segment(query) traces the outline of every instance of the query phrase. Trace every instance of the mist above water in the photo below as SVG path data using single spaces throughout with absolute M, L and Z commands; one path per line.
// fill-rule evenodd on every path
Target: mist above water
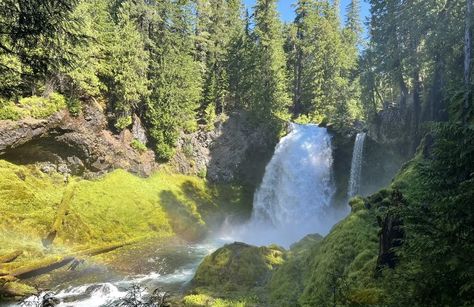
M 229 225 L 225 226 L 223 233 L 233 239 L 257 245 L 266 245 L 274 243 L 287 247 L 307 235 L 312 233 L 327 234 L 331 228 L 346 212 L 339 212 L 330 205 L 336 189 L 333 181 L 332 166 L 333 160 L 331 144 L 331 137 L 326 128 L 321 128 L 315 125 L 304 125 L 292 124 L 290 133 L 282 139 L 276 148 L 273 156 L 266 168 L 263 180 L 254 197 L 254 206 L 252 216 L 248 223 L 237 227 Z

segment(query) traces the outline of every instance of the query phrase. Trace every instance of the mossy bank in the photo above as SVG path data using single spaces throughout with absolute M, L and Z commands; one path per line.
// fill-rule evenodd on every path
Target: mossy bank
M 218 224 L 224 214 L 247 215 L 251 207 L 251 193 L 240 186 L 211 184 L 200 178 L 171 173 L 165 168 L 148 178 L 140 178 L 122 170 L 117 170 L 95 180 L 86 180 L 76 177 L 66 177 L 58 173 L 45 174 L 34 165 L 18 166 L 0 159 L 0 210 L 2 214 L 0 221 L 0 255 L 5 255 L 20 250 L 19 255 L 7 263 L 1 264 L 0 270 L 7 276 L 33 266 L 40 266 L 65 257 L 79 255 L 92 255 L 128 244 L 153 239 L 170 239 L 176 236 L 189 241 L 200 240 Z M 3 284 L 7 281 L 4 277 Z

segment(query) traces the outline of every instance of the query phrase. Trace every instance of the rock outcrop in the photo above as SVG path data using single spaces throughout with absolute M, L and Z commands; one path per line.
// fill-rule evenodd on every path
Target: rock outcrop
M 76 117 L 71 116 L 68 111 L 64 110 L 57 113 L 46 119 L 37 119 L 29 118 L 18 121 L 0 121 L 0 158 L 19 164 L 40 163 L 43 171 L 47 172 L 55 170 L 66 174 L 82 175 L 88 177 L 107 172 L 118 167 L 143 176 L 149 175 L 156 166 L 153 151 L 141 153 L 133 149 L 130 144 L 134 137 L 129 130 L 125 130 L 119 135 L 115 135 L 107 129 L 107 123 L 104 113 L 99 105 L 94 102 L 84 104 L 82 114 Z M 143 136 L 137 125 L 133 132 Z
M 227 117 L 222 117 L 216 122 L 213 130 L 207 131 L 202 129 L 192 134 L 182 134 L 178 146 L 177 154 L 172 162 L 180 172 L 187 174 L 195 174 L 205 177 L 212 182 L 227 183 L 235 181 L 255 186 L 259 184 L 262 178 L 266 165 L 273 154 L 274 148 L 278 141 L 278 136 L 273 132 L 262 126 L 255 126 L 245 112 L 236 112 Z

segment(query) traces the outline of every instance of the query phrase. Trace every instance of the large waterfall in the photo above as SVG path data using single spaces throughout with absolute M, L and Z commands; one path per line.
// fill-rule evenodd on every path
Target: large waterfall
M 350 178 L 348 186 L 348 197 L 353 197 L 359 192 L 361 175 L 363 157 L 364 141 L 365 143 L 366 133 L 362 132 L 357 134 L 354 146 L 352 160 L 351 165 L 351 169 Z
M 231 238 L 259 245 L 274 243 L 287 246 L 308 234 L 313 233 L 326 234 L 337 220 L 330 207 L 335 190 L 332 178 L 332 159 L 331 138 L 326 129 L 313 125 L 302 125 L 292 124 L 290 133 L 280 141 L 277 146 L 273 157 L 267 166 L 263 180 L 254 197 L 254 207 L 250 222 L 242 227 L 235 233 L 231 234 Z

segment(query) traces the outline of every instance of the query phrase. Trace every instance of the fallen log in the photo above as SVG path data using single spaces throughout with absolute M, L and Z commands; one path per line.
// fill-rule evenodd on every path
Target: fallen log
M 62 267 L 68 264 L 76 258 L 72 257 L 60 257 L 62 258 L 57 258 L 50 260 L 43 261 L 40 263 L 38 263 L 21 267 L 10 272 L 10 275 L 19 279 L 25 279 L 33 277 L 44 274 Z
M 0 256 L 0 263 L 8 263 L 13 261 L 21 255 L 23 254 L 23 252 L 19 250 L 12 252 L 5 255 Z
M 48 259 L 28 265 L 23 266 L 15 269 L 1 278 L 10 277 L 20 279 L 25 279 L 48 273 L 54 270 L 58 269 L 71 263 L 74 261 L 84 261 L 78 257 L 91 256 L 95 256 L 101 254 L 107 253 L 116 249 L 129 245 L 136 243 L 136 240 L 131 240 L 131 241 L 115 244 L 94 248 L 89 249 L 77 252 L 61 257 L 56 257 L 52 259 Z
M 117 244 L 113 244 L 85 250 L 74 253 L 75 256 L 95 256 L 101 254 L 107 253 L 112 251 L 135 243 L 135 241 L 128 241 L 130 242 L 126 242 Z

